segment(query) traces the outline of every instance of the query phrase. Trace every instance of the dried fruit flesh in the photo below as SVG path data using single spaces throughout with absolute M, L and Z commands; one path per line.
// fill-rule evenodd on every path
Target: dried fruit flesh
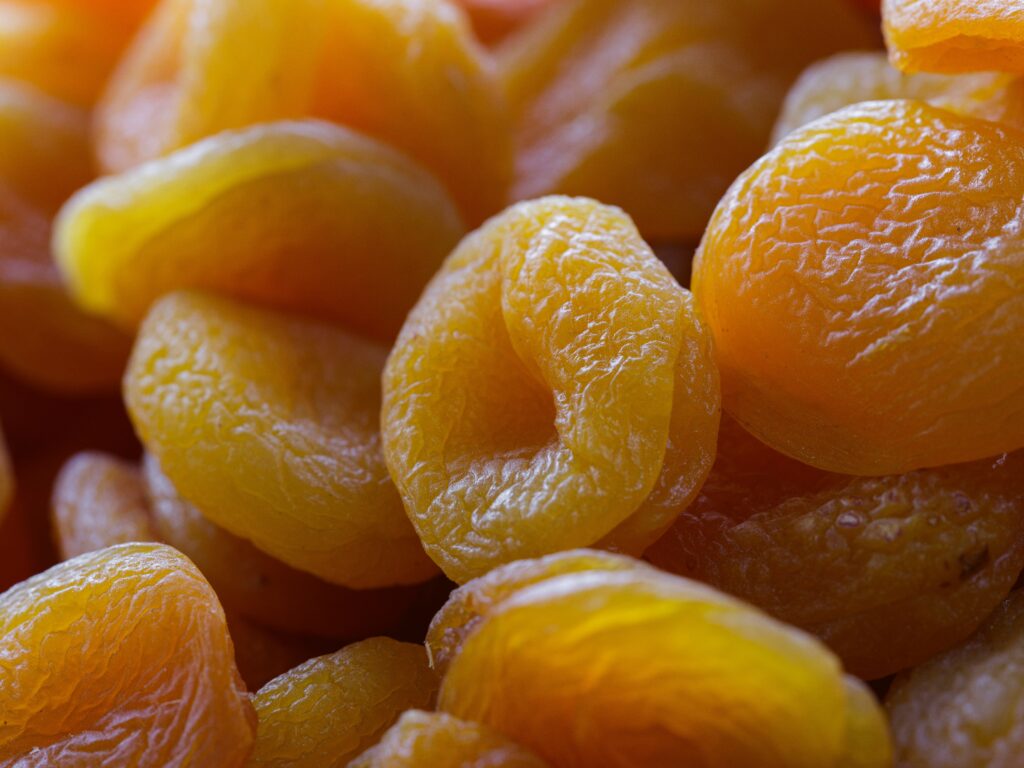
M 982 73 L 961 75 L 905 74 L 893 68 L 883 52 L 851 52 L 838 54 L 815 64 L 808 68 L 789 92 L 774 131 L 773 143 L 777 143 L 792 131 L 821 117 L 856 103 L 879 100 L 914 99 L 961 114 L 1011 125 L 1016 128 L 1024 128 L 1024 79 L 1004 73 Z
M 0 764 L 82 766 L 104 764 L 147 766 L 209 765 L 242 766 L 253 743 L 256 724 L 252 706 L 236 671 L 223 613 L 211 588 L 187 558 L 163 545 L 127 544 L 74 558 L 0 594 L 0 665 L 4 681 L 0 701 L 4 716 L 0 732 Z
M 382 419 L 385 454 L 408 513 L 430 555 L 454 581 L 462 583 L 504 562 L 597 543 L 613 548 L 640 550 L 657 538 L 703 481 L 712 460 L 718 417 L 718 383 L 709 343 L 687 292 L 678 286 L 621 211 L 584 199 L 550 198 L 514 206 L 467 238 L 449 258 L 408 319 L 385 368 Z
M 307 573 L 292 568 L 262 552 L 245 540 L 234 536 L 210 522 L 197 509 L 182 498 L 151 455 L 144 459 L 145 490 L 150 504 L 153 525 L 161 540 L 183 552 L 197 565 L 214 587 L 222 601 L 232 610 L 266 627 L 297 634 L 339 638 L 362 638 L 394 629 L 417 594 L 410 588 L 351 590 L 325 582 Z
M 715 339 L 725 410 L 765 443 L 806 463 L 847 474 L 884 475 L 996 456 L 1024 445 L 1024 337 L 1020 325 L 1024 312 L 1024 261 L 1020 257 L 1020 197 L 1024 184 L 1024 134 L 910 100 L 855 105 L 795 131 L 737 181 L 716 211 L 694 263 L 693 292 Z
M 385 350 L 336 328 L 208 296 L 175 293 L 157 302 L 140 330 L 125 379 L 125 399 L 138 434 L 182 496 L 211 521 L 293 567 L 344 587 L 365 588 L 426 581 L 435 571 L 407 519 L 384 463 L 379 430 L 380 380 Z
M 902 768 L 1012 768 L 1019 765 L 1024 746 L 1024 672 L 1024 592 L 1015 591 L 975 635 L 964 644 L 896 678 L 886 699 L 886 706 L 892 726 L 896 763 Z
M 458 213 L 439 184 L 415 164 L 386 147 L 340 127 L 313 121 L 268 124 L 221 134 L 125 174 L 99 181 L 79 193 L 64 209 L 56 227 L 55 251 L 75 296 L 83 306 L 133 330 L 156 299 L 172 290 L 197 289 L 328 319 L 383 341 L 392 340 L 426 283 L 463 234 Z
M 384 736 L 379 744 L 348 764 L 348 768 L 545 768 L 547 764 L 529 751 L 479 723 L 466 722 L 445 714 L 412 710 L 404 714 Z
M 386 638 L 372 638 L 349 646 L 333 654 L 313 659 L 271 681 L 257 693 L 254 702 L 259 718 L 258 741 L 247 766 L 282 768 L 341 768 L 379 740 L 405 710 L 432 707 L 438 682 L 428 665 L 423 647 Z
M 1019 0 L 883 0 L 884 33 L 893 64 L 902 70 L 953 73 L 995 71 L 1024 73 L 1024 4 Z
M 583 195 L 621 206 L 632 215 L 646 238 L 671 241 L 699 237 L 715 205 L 733 179 L 762 153 L 788 86 L 805 65 L 838 50 L 869 47 L 872 40 L 867 23 L 842 0 L 785 0 L 769 3 L 690 0 L 571 0 L 545 15 L 501 52 L 501 67 L 510 105 L 517 119 L 517 157 L 512 199 L 525 199 L 553 193 Z
M 563 766 L 738 766 L 841 766 L 849 710 L 844 679 L 837 660 L 818 642 L 704 586 L 682 579 L 640 570 L 620 573 L 595 572 L 566 575 L 525 588 L 503 602 L 471 634 L 451 664 L 441 687 L 439 708 L 458 717 L 480 721 L 529 748 L 554 765 Z
M 144 482 L 136 465 L 106 454 L 88 452 L 75 455 L 63 467 L 54 484 L 52 510 L 55 537 L 61 556 L 65 559 L 119 544 L 135 542 L 155 542 L 160 540 L 151 526 Z
M 695 502 L 681 514 L 669 532 L 645 554 L 660 568 L 705 582 L 752 603 L 780 619 L 820 636 L 842 659 L 847 669 L 867 679 L 879 678 L 923 661 L 965 639 L 1009 592 L 1024 567 L 1024 452 L 968 464 L 884 477 L 854 477 L 820 471 L 771 450 L 726 417 L 722 423 L 716 464 Z

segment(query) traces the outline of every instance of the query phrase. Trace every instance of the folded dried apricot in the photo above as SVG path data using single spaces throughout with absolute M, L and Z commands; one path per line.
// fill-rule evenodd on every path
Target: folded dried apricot
M 821 637 L 842 659 L 847 669 L 870 680 L 921 662 L 965 639 L 1009 592 L 1024 567 L 1024 452 L 975 463 L 876 478 L 854 477 L 816 470 L 771 450 L 727 418 L 722 421 L 716 465 L 697 498 L 646 556 L 657 566 L 708 583 Z
M 547 764 L 529 751 L 479 723 L 466 722 L 445 714 L 412 710 L 405 713 L 384 736 L 379 744 L 348 764 L 348 768 L 546 768 Z
M 451 579 L 461 583 L 507 561 L 593 544 L 640 551 L 657 537 L 696 492 L 711 466 L 718 421 L 718 384 L 711 349 L 688 293 L 679 287 L 621 211 L 584 199 L 550 198 L 515 206 L 464 240 L 442 268 L 408 319 L 385 368 L 382 425 L 387 463 L 426 550 Z
M 72 767 L 102 764 L 143 766 L 194 765 L 242 766 L 253 743 L 256 724 L 253 709 L 236 670 L 223 613 L 211 588 L 188 560 L 167 546 L 151 544 L 127 544 L 80 556 L 16 586 L 0 596 L 0 709 L 4 714 L 0 729 L 0 763 L 29 766 L 58 765 Z
M 87 308 L 134 330 L 156 298 L 177 288 L 204 290 L 337 321 L 355 330 L 390 343 L 428 280 L 464 233 L 458 213 L 441 186 L 415 164 L 389 148 L 340 127 L 314 121 L 277 123 L 224 133 L 122 175 L 101 180 L 81 191 L 64 209 L 56 227 L 55 251 L 76 298 Z
M 271 681 L 256 694 L 254 702 L 259 719 L 256 746 L 247 765 L 253 768 L 323 768 L 327 766 L 343 766 L 378 741 L 406 709 L 431 708 L 436 694 L 437 679 L 430 670 L 422 647 L 385 638 L 373 638 L 349 646 L 333 654 L 312 659 Z
M 694 262 L 693 292 L 714 336 L 725 410 L 760 439 L 805 463 L 848 474 L 879 475 L 987 458 L 1024 447 L 1024 336 L 1022 332 L 1024 260 L 1020 259 L 1024 162 L 1024 134 L 912 101 L 867 102 L 839 111 L 793 133 L 739 179 L 717 209 Z
M 625 208 L 648 239 L 674 240 L 699 237 L 716 203 L 733 179 L 762 153 L 787 88 L 803 67 L 831 52 L 871 45 L 868 25 L 842 0 L 778 0 L 768 3 L 690 0 L 571 0 L 543 17 L 502 51 L 501 66 L 510 104 L 516 116 L 518 145 L 513 200 L 555 193 L 589 196 Z
M 333 327 L 198 294 L 174 293 L 157 302 L 141 328 L 125 379 L 125 399 L 140 437 L 178 491 L 209 520 L 295 568 L 335 584 L 363 588 L 420 582 L 435 572 L 405 514 L 384 462 L 379 431 L 380 381 L 385 349 Z
M 1024 4 L 1019 0 L 883 0 L 884 31 L 891 58 L 896 66 L 904 71 L 957 72 L 974 72 L 995 71 L 1024 73 Z
M 1024 752 L 1024 723 L 1019 716 L 1024 695 L 1020 670 L 1024 662 L 1024 592 L 1018 590 L 1012 594 L 973 637 L 964 644 L 896 678 L 886 698 L 886 707 L 891 720 L 897 764 L 901 766 L 936 768 L 1015 768 Z
M 662 767 L 692 763 L 707 766 L 842 766 L 850 718 L 857 717 L 855 729 L 874 744 L 887 736 L 859 730 L 873 722 L 862 713 L 863 698 L 853 703 L 837 660 L 818 642 L 706 587 L 641 568 L 634 571 L 577 573 L 557 577 L 524 588 L 502 602 L 471 633 L 449 667 L 441 688 L 439 708 L 456 716 L 484 723 L 536 752 L 553 765 Z M 875 728 L 885 728 L 881 718 L 874 719 Z

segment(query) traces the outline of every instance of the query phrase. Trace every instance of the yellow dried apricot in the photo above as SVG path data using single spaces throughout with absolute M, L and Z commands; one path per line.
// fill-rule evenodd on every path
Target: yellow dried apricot
M 0 764 L 26 766 L 85 766 L 101 764 L 142 766 L 194 765 L 241 766 L 253 744 L 256 723 L 252 707 L 235 668 L 223 613 L 211 588 L 188 559 L 164 545 L 126 544 L 77 557 L 0 594 L 0 709 L 4 713 L 0 729 Z
M 857 718 L 857 732 L 871 722 L 861 710 L 863 699 L 853 704 L 838 661 L 819 642 L 703 585 L 643 569 L 633 571 L 574 573 L 534 584 L 506 599 L 479 624 L 453 659 L 441 687 L 439 708 L 456 716 L 484 723 L 536 752 L 555 766 L 666 768 L 680 765 L 822 767 L 843 765 L 849 718 Z M 885 735 L 871 731 L 872 743 Z
M 641 232 L 650 239 L 680 240 L 699 236 L 717 202 L 733 179 L 762 153 L 788 86 L 806 65 L 834 51 L 870 46 L 869 26 L 842 0 L 778 0 L 771 2 L 680 0 L 571 0 L 540 19 L 502 52 L 501 69 L 517 125 L 517 153 L 513 200 L 555 193 L 587 196 L 624 207 L 636 221 Z
M 229 608 L 266 627 L 297 634 L 356 639 L 388 631 L 396 626 L 417 594 L 409 588 L 351 590 L 325 582 L 307 573 L 296 570 L 260 551 L 247 541 L 234 536 L 210 522 L 192 505 L 182 499 L 153 456 L 147 455 L 143 465 L 146 491 L 151 507 L 153 525 L 161 540 L 182 551 L 197 565 Z
M 384 736 L 379 744 L 348 764 L 348 768 L 546 768 L 547 764 L 531 752 L 481 724 L 463 721 L 446 714 L 412 710 L 405 713 Z
M 55 253 L 81 305 L 134 330 L 156 298 L 175 289 L 204 290 L 329 319 L 384 341 L 392 340 L 426 283 L 463 234 L 458 213 L 440 185 L 412 162 L 384 146 L 342 128 L 313 121 L 269 124 L 217 135 L 194 146 L 119 176 L 101 180 L 77 194 L 62 212 L 55 231 Z
M 1024 592 L 1018 590 L 1012 594 L 977 633 L 964 644 L 896 678 L 886 698 L 886 707 L 891 721 L 897 765 L 906 768 L 1016 768 L 1024 751 L 1024 722 L 1019 715 L 1024 699 L 1021 670 L 1024 665 Z
M 821 637 L 842 659 L 847 669 L 867 679 L 879 678 L 923 661 L 965 639 L 1011 590 L 1024 565 L 1024 452 L 975 463 L 876 478 L 832 474 L 806 466 L 768 448 L 727 418 L 722 421 L 716 464 L 695 502 L 681 514 L 669 532 L 645 554 L 658 567 L 705 582 Z
M 422 647 L 385 638 L 373 638 L 349 646 L 333 654 L 313 659 L 271 681 L 256 694 L 254 702 L 259 719 L 256 747 L 247 765 L 253 768 L 341 768 L 379 740 L 405 710 L 432 707 L 438 681 L 430 670 Z
M 622 211 L 584 199 L 550 198 L 515 206 L 466 238 L 445 264 L 408 319 L 385 368 L 382 428 L 388 466 L 427 552 L 454 581 L 462 583 L 504 562 L 597 543 L 609 548 L 638 552 L 655 540 L 698 489 L 713 461 L 719 402 L 717 374 L 701 319 L 694 313 L 690 295 L 675 282 Z
M 852 106 L 794 132 L 739 179 L 717 209 L 694 262 L 693 292 L 714 337 L 726 411 L 767 444 L 808 464 L 847 474 L 884 475 L 995 456 L 1024 446 L 1024 336 L 1020 325 L 1024 312 L 1024 261 L 1020 257 L 1024 168 L 1024 134 L 984 121 L 963 117 L 913 101 L 887 101 Z
M 160 540 L 151 525 L 145 486 L 137 466 L 107 454 L 86 452 L 77 454 L 64 465 L 54 484 L 52 510 L 55 539 L 62 558 L 66 559 L 114 545 L 133 542 L 155 542 Z
M 839 54 L 814 64 L 804 72 L 788 94 L 781 114 L 775 125 L 773 143 L 780 141 L 790 132 L 819 118 L 853 104 L 876 100 L 915 99 L 958 113 L 1024 128 L 1024 78 L 1000 73 L 982 73 L 961 75 L 905 74 L 893 68 L 883 52 L 850 52 Z
M 385 466 L 379 429 L 380 381 L 385 349 L 332 327 L 212 297 L 177 292 L 159 300 L 141 327 L 125 379 L 125 400 L 140 437 L 183 498 L 191 502 L 209 520 L 287 564 L 332 583 L 360 589 L 424 581 L 435 572 L 405 514 Z
M 955 73 L 994 71 L 1024 73 L 1024 4 L 1019 0 L 883 0 L 884 32 L 892 61 L 900 70 Z

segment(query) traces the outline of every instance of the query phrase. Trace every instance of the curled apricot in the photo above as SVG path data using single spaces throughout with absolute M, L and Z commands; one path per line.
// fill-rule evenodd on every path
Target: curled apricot
M 384 736 L 379 743 L 348 764 L 348 768 L 545 768 L 548 764 L 527 750 L 481 724 L 463 721 L 446 714 L 412 710 L 405 713 Z
M 383 460 L 379 430 L 380 378 L 386 351 L 333 327 L 212 297 L 176 293 L 159 300 L 141 327 L 125 379 L 125 401 L 142 440 L 181 495 L 212 522 L 297 569 L 342 586 L 365 588 L 424 581 L 435 572 L 404 512 Z
M 717 375 L 703 327 L 687 292 L 678 286 L 621 211 L 584 199 L 553 198 L 517 205 L 466 238 L 441 269 L 410 316 L 386 365 L 382 416 L 385 456 L 409 515 L 427 551 L 453 581 L 462 582 L 510 560 L 594 544 L 638 551 L 652 542 L 699 487 L 711 464 L 718 419 Z
M 1018 199 L 1024 187 L 1024 134 L 910 100 L 854 105 L 794 132 L 738 179 L 717 210 L 694 261 L 693 290 L 714 337 L 726 411 L 767 444 L 806 463 L 837 472 L 876 476 L 981 459 L 1024 448 L 1024 337 L 1020 325 L 1024 296 L 1016 287 L 1024 280 Z M 955 347 L 957 355 L 939 353 Z
M 205 290 L 332 320 L 374 337 L 390 342 L 426 283 L 463 233 L 458 213 L 439 184 L 417 166 L 389 148 L 340 127 L 313 121 L 274 123 L 222 134 L 117 177 L 101 180 L 80 192 L 64 209 L 56 227 L 55 251 L 76 298 L 87 308 L 134 330 L 156 298 L 175 289 Z
M 254 768 L 320 768 L 324 766 L 343 766 L 376 743 L 406 709 L 431 708 L 436 694 L 437 680 L 429 668 L 422 647 L 385 638 L 373 638 L 349 646 L 333 654 L 312 659 L 271 681 L 256 694 L 254 702 L 259 719 L 256 745 L 248 765 Z
M 52 568 L 0 595 L 0 706 L 5 714 L 0 729 L 0 761 L 6 764 L 84 766 L 98 763 L 155 767 L 179 764 L 242 766 L 253 743 L 257 720 L 236 670 L 223 613 L 211 588 L 188 560 L 162 544 L 127 544 L 84 555 Z

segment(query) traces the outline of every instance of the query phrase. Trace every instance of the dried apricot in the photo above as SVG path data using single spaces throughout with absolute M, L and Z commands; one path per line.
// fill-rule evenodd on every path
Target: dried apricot
M 529 748 L 555 766 L 667 767 L 688 764 L 707 766 L 843 766 L 849 717 L 857 717 L 858 729 L 871 722 L 861 711 L 863 698 L 852 704 L 838 661 L 819 642 L 707 587 L 640 568 L 634 571 L 577 573 L 550 579 L 519 591 L 505 600 L 477 626 L 452 661 L 441 687 L 439 708 L 458 717 L 480 721 Z M 886 736 L 872 732 L 871 742 Z
M 412 710 L 405 713 L 384 736 L 379 744 L 348 764 L 348 768 L 545 768 L 548 764 L 529 751 L 479 723 L 466 722 L 445 714 Z
M 998 73 L 984 73 L 960 75 L 906 74 L 893 68 L 883 52 L 851 52 L 839 54 L 814 64 L 804 72 L 788 94 L 781 114 L 775 126 L 773 142 L 781 141 L 788 133 L 821 117 L 856 103 L 878 100 L 915 99 L 958 113 L 1024 128 L 1024 78 Z
M 1016 768 L 1024 751 L 1024 722 L 1019 715 L 1024 697 L 1021 669 L 1024 664 L 1024 592 L 1018 590 L 1012 594 L 977 633 L 964 644 L 896 678 L 886 698 L 886 706 L 891 720 L 897 765 L 909 768 Z
M 252 768 L 263 766 L 278 768 L 343 768 L 351 760 L 376 743 L 406 709 L 432 707 L 438 682 L 428 665 L 423 647 L 386 638 L 375 638 L 351 645 L 333 654 L 313 659 L 271 681 L 256 694 L 254 701 L 259 719 L 256 746 L 248 764 Z
M 728 418 L 722 421 L 716 465 L 695 502 L 678 518 L 670 532 L 647 552 L 648 559 L 661 568 L 705 582 L 752 603 L 771 614 L 821 637 L 842 659 L 848 670 L 872 680 L 921 662 L 965 639 L 1010 591 L 1024 566 L 1024 452 L 975 463 L 876 478 L 834 474 L 808 467 L 766 447 Z
M 365 588 L 420 582 L 435 572 L 405 514 L 384 462 L 379 431 L 380 377 L 386 350 L 333 327 L 198 294 L 174 293 L 157 302 L 141 328 L 125 379 L 125 399 L 140 437 L 179 492 L 209 520 L 295 568 L 348 587 Z
M 425 285 L 464 232 L 458 214 L 438 182 L 395 151 L 338 126 L 312 121 L 269 124 L 222 134 L 117 177 L 102 179 L 79 193 L 63 210 L 56 229 L 54 250 L 74 293 L 83 306 L 134 330 L 154 300 L 174 289 L 200 289 L 333 320 L 382 340 L 391 341 Z
M 0 708 L 5 713 L 0 728 L 0 762 L 22 766 L 114 764 L 140 766 L 197 765 L 242 766 L 253 742 L 256 723 L 252 707 L 236 671 L 223 613 L 212 590 L 188 559 L 164 545 L 127 544 L 76 557 L 0 594 Z
M 852 106 L 794 132 L 739 179 L 717 209 L 694 262 L 693 292 L 714 337 L 726 411 L 767 444 L 810 465 L 848 474 L 879 475 L 986 458 L 1024 447 L 1024 340 L 1019 318 L 1024 317 L 1024 261 L 1020 257 L 1022 207 L 1018 203 L 1024 184 L 1024 134 L 912 101 L 887 101 Z
M 517 124 L 517 155 L 513 199 L 527 199 L 554 192 L 587 196 L 624 207 L 647 238 L 675 240 L 699 236 L 717 202 L 733 179 L 762 153 L 787 88 L 803 68 L 820 57 L 840 50 L 870 46 L 869 25 L 842 0 L 779 0 L 772 2 L 681 0 L 571 0 L 544 16 L 502 51 L 501 69 Z
M 675 282 L 621 211 L 584 199 L 552 198 L 516 205 L 465 239 L 444 265 L 408 319 L 385 368 L 382 425 L 387 463 L 426 550 L 452 580 L 461 583 L 507 561 L 600 542 L 604 546 L 638 552 L 655 540 L 698 489 L 712 464 L 718 417 L 718 380 L 708 339 L 688 293 Z
M 356 639 L 387 631 L 396 626 L 417 593 L 407 588 L 352 590 L 324 582 L 309 574 L 292 568 L 260 551 L 247 541 L 234 536 L 210 522 L 192 505 L 182 499 L 151 455 L 144 459 L 145 489 L 150 502 L 153 525 L 162 540 L 183 552 L 197 565 L 229 608 L 266 627 L 297 634 Z
M 883 0 L 884 32 L 892 61 L 900 70 L 956 73 L 994 71 L 1024 73 L 1024 4 L 1017 0 Z
M 64 465 L 54 484 L 52 511 L 56 542 L 62 557 L 66 559 L 114 545 L 133 542 L 159 542 L 151 524 L 144 483 L 136 465 L 106 454 L 88 452 L 75 455 Z

